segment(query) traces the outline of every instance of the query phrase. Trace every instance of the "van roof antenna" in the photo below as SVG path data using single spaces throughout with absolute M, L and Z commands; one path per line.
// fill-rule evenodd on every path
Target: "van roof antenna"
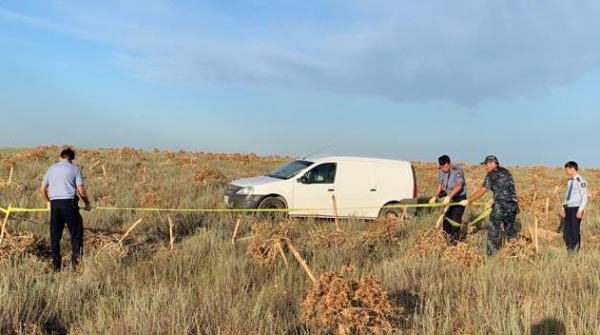
M 336 143 L 333 143 L 329 145 L 320 149 L 305 156 L 300 159 L 304 160 L 308 157 L 312 156 L 316 154 L 332 147 L 336 145 Z

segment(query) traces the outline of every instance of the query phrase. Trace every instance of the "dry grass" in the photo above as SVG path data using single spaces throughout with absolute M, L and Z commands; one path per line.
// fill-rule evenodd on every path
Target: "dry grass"
M 590 185 L 591 199 L 582 227 L 583 248 L 579 254 L 568 254 L 556 229 L 558 211 L 566 183 L 563 168 L 512 168 L 521 201 L 521 239 L 504 245 L 497 257 L 485 258 L 486 222 L 470 227 L 463 244 L 452 245 L 440 229 L 433 230 L 439 211 L 425 211 L 409 221 L 367 221 L 344 218 L 335 229 L 332 221 L 304 219 L 277 224 L 255 223 L 255 217 L 243 217 L 234 245 L 230 241 L 239 216 L 213 213 L 169 213 L 103 210 L 83 212 L 85 224 L 83 268 L 79 272 L 49 273 L 48 213 L 11 213 L 0 251 L 0 334 L 240 334 L 385 333 L 426 334 L 537 334 L 546 333 L 591 334 L 600 333 L 600 305 L 595 297 L 599 282 L 600 221 L 595 188 L 600 182 L 599 170 L 582 170 Z M 228 180 L 265 173 L 289 158 L 236 154 L 146 151 L 130 148 L 79 150 L 77 163 L 83 168 L 88 188 L 96 206 L 191 208 L 222 208 L 222 187 Z M 61 147 L 54 146 L 32 149 L 0 149 L 0 206 L 44 207 L 36 191 L 46 168 L 54 161 Z M 433 163 L 415 163 L 422 197 L 434 190 L 438 166 Z M 470 193 L 482 183 L 484 172 L 480 166 L 464 166 Z M 63 238 L 63 254 L 68 260 L 69 232 Z M 482 209 L 474 206 L 467 211 L 466 218 L 478 216 Z M 535 218 L 538 223 L 538 248 L 533 238 Z M 321 275 L 314 279 L 306 280 L 309 270 Z M 344 265 L 353 269 L 336 273 Z M 132 225 L 142 216 L 144 224 Z

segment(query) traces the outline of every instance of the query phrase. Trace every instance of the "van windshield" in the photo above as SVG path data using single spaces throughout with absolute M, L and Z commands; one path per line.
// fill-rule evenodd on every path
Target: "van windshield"
M 288 179 L 293 177 L 300 171 L 313 164 L 313 162 L 302 160 L 298 160 L 291 162 L 281 166 L 269 173 L 267 176 L 280 179 Z

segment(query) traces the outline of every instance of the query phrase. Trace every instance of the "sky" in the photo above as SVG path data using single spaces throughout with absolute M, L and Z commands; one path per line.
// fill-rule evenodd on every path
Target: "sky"
M 78 148 L 132 147 L 136 148 L 293 156 L 304 157 L 312 153 L 377 157 L 419 161 L 437 161 L 438 156 L 448 153 L 454 162 L 479 163 L 488 153 L 498 156 L 501 164 L 511 166 L 564 166 L 565 161 L 576 160 L 581 167 L 600 168 L 599 141 L 596 136 L 600 126 L 600 2 L 594 0 L 503 1 L 458 0 L 249 0 L 145 1 L 111 0 L 92 2 L 69 0 L 0 1 L 0 148 L 71 144 Z

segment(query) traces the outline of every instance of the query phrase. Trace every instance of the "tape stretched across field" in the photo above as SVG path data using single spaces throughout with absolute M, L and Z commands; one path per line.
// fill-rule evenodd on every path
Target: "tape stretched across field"
M 198 208 L 146 208 L 124 207 L 95 207 L 94 210 L 112 210 L 116 211 L 120 210 L 135 211 L 146 211 L 181 212 L 219 212 L 223 213 L 248 212 L 279 212 L 298 211 L 321 210 L 326 208 L 301 208 L 291 209 L 287 208 L 281 209 L 240 209 L 220 208 L 216 209 Z M 8 215 L 12 212 L 46 212 L 50 210 L 47 208 L 27 208 L 11 207 L 10 205 L 6 208 L 0 206 L 0 211 Z M 384 208 L 400 208 L 404 209 L 413 208 L 427 208 L 442 207 L 446 205 L 440 203 L 434 204 L 399 204 L 384 206 Z M 475 203 L 474 205 L 483 205 L 487 207 L 474 221 L 465 224 L 470 225 L 480 221 L 490 215 L 491 209 L 488 204 L 480 203 Z M 446 218 L 452 225 L 461 226 L 461 223 L 456 222 Z M 356 207 L 356 209 L 372 208 L 370 207 Z M 451 205 L 458 205 L 458 203 L 448 204 Z

